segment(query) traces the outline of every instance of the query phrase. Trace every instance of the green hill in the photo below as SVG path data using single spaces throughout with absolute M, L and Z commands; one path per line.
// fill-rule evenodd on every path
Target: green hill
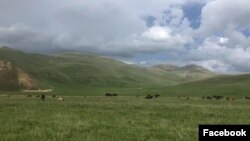
M 200 66 L 194 65 L 193 64 L 184 66 L 179 66 L 164 64 L 160 64 L 162 65 L 158 65 L 151 67 L 153 68 L 165 71 L 169 73 L 172 73 L 178 76 L 186 79 L 186 81 L 194 81 L 201 80 L 213 77 L 217 75 L 217 74 L 210 71 Z
M 222 75 L 204 80 L 194 81 L 196 82 L 191 82 L 174 86 L 165 87 L 160 89 L 153 89 L 147 91 L 155 91 L 171 96 L 210 96 L 214 95 L 229 96 L 249 96 L 250 92 L 250 74 L 244 74 L 240 75 Z
M 152 67 L 153 68 L 160 69 L 166 71 L 174 71 L 178 69 L 179 67 L 174 65 L 168 64 L 159 64 Z
M 47 55 L 27 53 L 6 47 L 2 47 L 0 50 L 0 90 L 14 90 L 14 91 L 22 89 L 53 89 L 53 93 L 57 94 L 74 95 L 99 95 L 108 92 L 117 92 L 122 95 L 128 95 L 152 93 L 160 93 L 164 95 L 174 96 L 181 95 L 199 96 L 220 95 L 233 95 L 246 96 L 250 91 L 250 74 L 240 75 L 217 75 L 199 66 L 193 65 L 182 66 L 164 65 L 159 65 L 148 68 L 125 64 L 119 61 L 110 58 L 91 54 L 73 53 L 64 53 L 52 55 Z
M 60 92 L 66 92 L 70 93 L 72 91 L 70 90 L 79 91 L 80 94 L 84 89 L 86 93 L 89 90 L 93 90 L 93 88 L 100 89 L 130 88 L 159 87 L 169 86 L 191 81 L 203 79 L 208 77 L 212 77 L 208 71 L 204 72 L 194 73 L 187 73 L 182 70 L 170 71 L 159 69 L 154 67 L 150 68 L 141 67 L 134 65 L 129 65 L 113 59 L 107 57 L 99 56 L 91 54 L 73 53 L 66 53 L 51 55 L 46 55 L 26 53 L 21 51 L 16 50 L 6 47 L 2 47 L 0 50 L 0 60 L 4 60 L 8 61 L 12 63 L 14 67 L 23 72 L 29 76 L 36 87 L 34 88 L 51 89 Z M 27 88 L 31 88 L 31 86 Z

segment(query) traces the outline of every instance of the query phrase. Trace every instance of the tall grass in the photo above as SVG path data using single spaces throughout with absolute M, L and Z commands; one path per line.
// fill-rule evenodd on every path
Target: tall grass
M 197 140 L 198 134 L 198 124 L 250 124 L 250 101 L 239 99 L 235 101 L 217 100 L 202 100 L 198 97 L 187 100 L 173 97 L 161 97 L 157 99 L 146 100 L 144 97 L 127 96 L 109 97 L 96 96 L 88 97 L 69 97 L 65 96 L 65 102 L 59 102 L 54 98 L 47 96 L 45 101 L 40 101 L 40 98 L 34 97 L 20 96 L 0 97 L 0 140 L 9 141 L 17 140 L 18 141 L 69 141 L 158 141 L 193 141 Z

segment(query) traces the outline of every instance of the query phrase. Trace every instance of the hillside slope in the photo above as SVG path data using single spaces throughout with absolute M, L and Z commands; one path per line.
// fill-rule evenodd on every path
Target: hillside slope
M 29 75 L 18 68 L 10 62 L 5 60 L 0 60 L 0 90 L 10 90 L 27 89 L 37 89 L 36 83 Z
M 175 86 L 171 86 L 162 88 L 157 90 L 157 91 L 167 95 L 174 96 L 182 95 L 183 96 L 188 96 L 186 95 L 193 96 L 209 96 L 213 95 L 230 96 L 249 96 L 250 88 L 250 74 L 244 74 L 240 75 L 223 75 L 203 80 L 182 84 Z M 153 91 L 156 89 L 150 89 L 152 90 L 147 90 L 149 91 Z
M 184 66 L 178 66 L 166 64 L 161 64 L 159 65 L 154 66 L 151 68 L 162 70 L 173 74 L 183 78 L 186 78 L 186 81 L 194 81 L 201 80 L 209 78 L 216 76 L 217 76 L 217 74 L 206 69 L 200 66 L 194 65 L 193 64 Z
M 98 56 L 89 54 L 73 53 L 67 53 L 52 55 L 46 55 L 25 53 L 20 51 L 5 47 L 1 47 L 0 50 L 0 60 L 6 60 L 10 62 L 17 68 L 23 72 L 29 75 L 40 87 L 45 88 L 51 88 L 56 90 L 63 89 L 62 91 L 66 89 L 83 89 L 88 87 L 109 88 L 129 88 L 152 87 L 160 87 L 174 85 L 190 81 L 198 80 L 204 78 L 193 77 L 189 77 L 185 74 L 180 75 L 183 72 L 174 71 L 169 72 L 161 69 L 153 68 L 148 68 L 125 64 L 119 61 L 106 57 Z

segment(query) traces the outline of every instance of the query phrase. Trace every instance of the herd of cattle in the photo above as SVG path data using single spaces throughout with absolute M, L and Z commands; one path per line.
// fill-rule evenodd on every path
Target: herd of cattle
M 145 98 L 146 99 L 150 99 L 157 98 L 161 95 L 157 94 L 151 95 L 149 93 Z
M 227 97 L 214 95 L 212 96 L 203 96 L 202 99 L 205 100 L 214 100 L 212 99 L 217 100 L 224 99 L 229 100 L 233 100 L 231 101 L 238 99 L 243 99 L 250 100 L 250 97 L 246 96 L 241 98 L 239 97 L 235 98 L 237 97 Z M 191 98 L 190 96 L 178 96 L 179 99 L 187 99 L 187 100 Z
M 202 99 L 205 100 L 220 100 L 222 99 L 231 100 L 233 101 L 237 99 L 243 99 L 250 100 L 250 96 L 240 97 L 228 97 L 216 95 L 212 95 L 214 96 L 203 96 Z M 160 97 L 160 94 L 157 93 L 153 95 L 149 94 L 144 97 L 146 99 L 151 99 Z M 40 101 L 44 101 L 46 96 L 50 96 L 48 95 L 43 94 L 39 95 L 36 95 L 36 97 L 38 97 L 42 100 Z M 188 100 L 192 98 L 191 96 L 177 96 L 179 100 L 180 99 L 184 99 Z M 116 93 L 106 93 L 105 96 L 109 97 L 118 96 L 118 94 Z M 62 97 L 57 97 L 57 100 L 60 101 L 64 101 L 66 100 Z M 56 98 L 56 95 L 49 95 L 53 98 Z M 32 97 L 32 95 L 30 94 L 28 95 L 27 96 L 28 98 Z M 141 96 L 140 95 L 136 95 L 137 98 Z M 6 96 L 9 97 L 9 95 Z
M 151 99 L 156 98 L 160 96 L 161 95 L 157 94 L 152 95 L 148 94 L 146 97 L 145 95 L 145 99 Z M 110 96 L 108 97 L 113 96 L 118 96 L 118 94 L 116 93 L 106 93 L 105 96 Z M 139 95 L 135 95 L 138 97 L 139 97 Z
M 106 93 L 105 96 L 119 96 L 115 93 Z

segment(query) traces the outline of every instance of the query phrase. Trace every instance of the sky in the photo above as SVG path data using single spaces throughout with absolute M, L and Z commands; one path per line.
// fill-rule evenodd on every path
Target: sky
M 146 66 L 150 66 L 158 64 L 168 64 L 181 65 L 194 64 L 202 66 L 212 71 L 228 73 L 237 72 L 250 72 L 250 2 L 249 0 L 91 0 L 43 0 L 39 1 L 31 0 L 0 0 L 0 46 L 8 46 L 13 48 L 30 52 L 45 53 L 52 53 L 68 51 L 87 52 L 112 57 L 129 64 L 136 64 Z

